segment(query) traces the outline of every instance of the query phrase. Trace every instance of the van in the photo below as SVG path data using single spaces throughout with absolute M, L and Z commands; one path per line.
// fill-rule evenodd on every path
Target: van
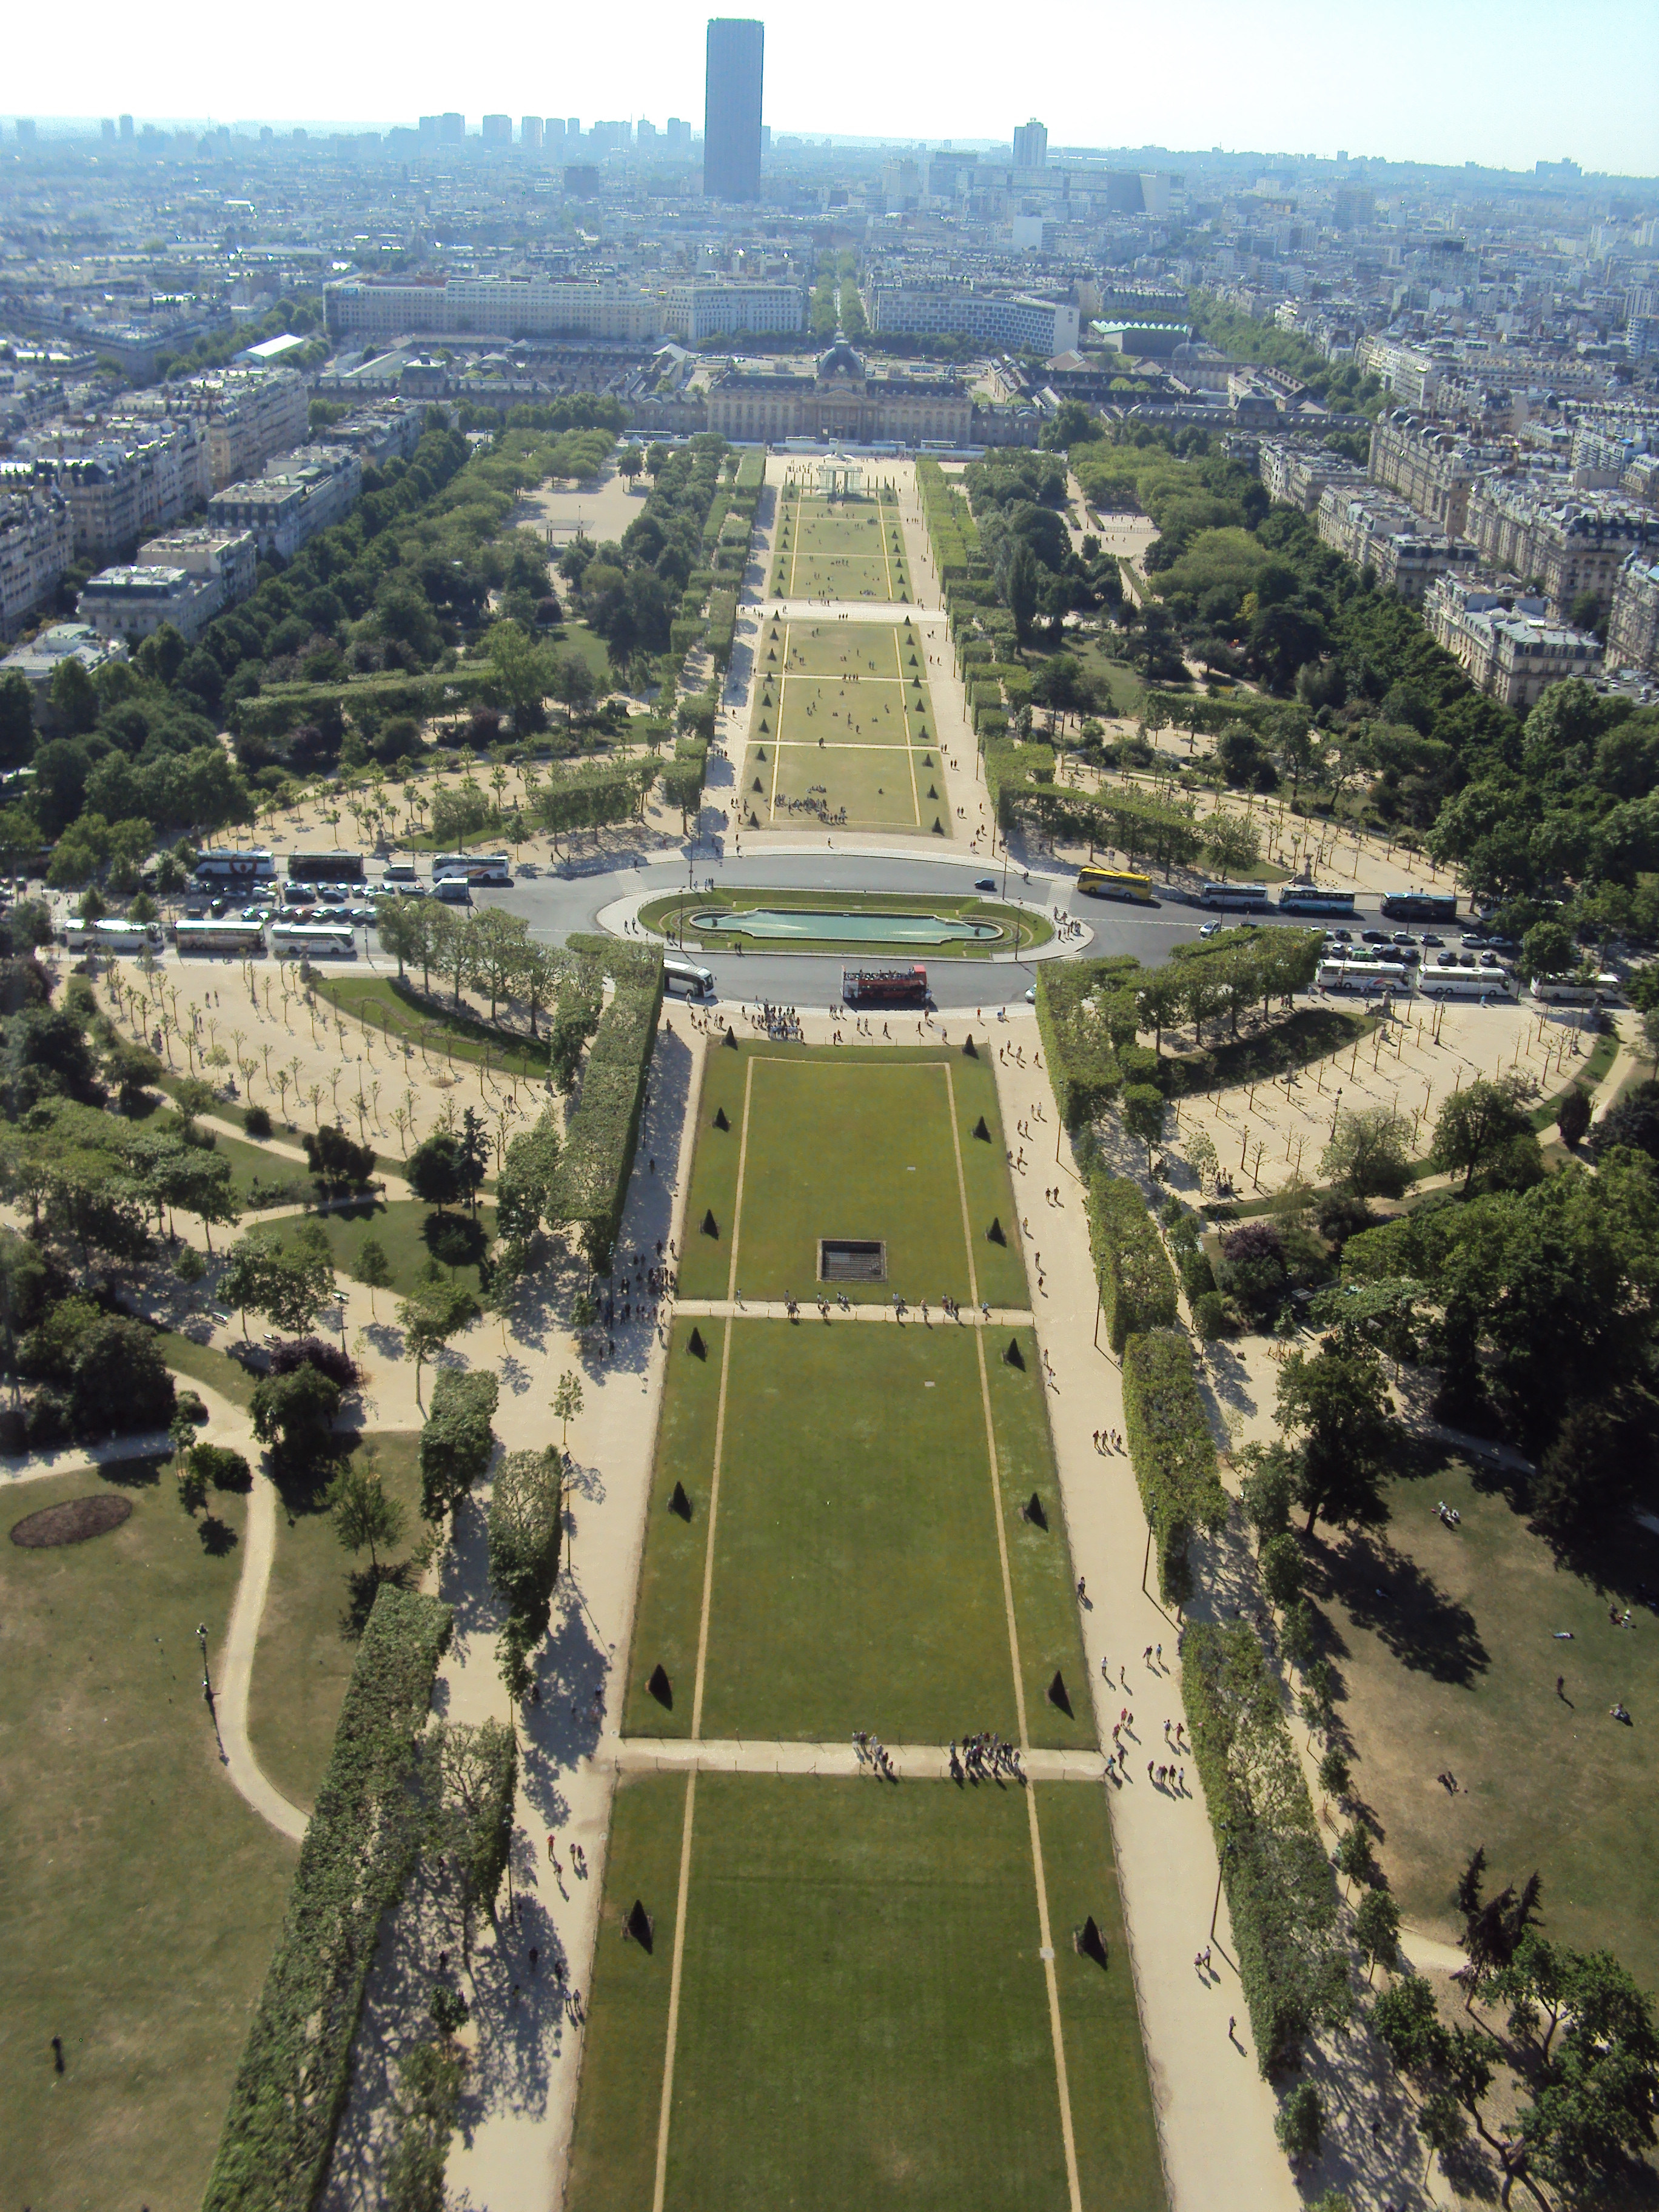
M 388 861 L 384 865 L 383 879 L 386 886 L 410 884 L 416 882 L 416 865 L 411 861 Z
M 464 878 L 455 877 L 437 878 L 433 885 L 433 896 L 441 902 L 471 905 L 472 901 L 470 884 Z
M 668 994 L 681 993 L 689 997 L 702 998 L 714 994 L 714 980 L 711 971 L 678 956 L 665 956 L 663 962 L 665 989 Z

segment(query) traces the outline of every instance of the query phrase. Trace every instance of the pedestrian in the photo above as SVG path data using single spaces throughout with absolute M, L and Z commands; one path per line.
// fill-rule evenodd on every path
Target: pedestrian
M 1149 1759 L 1147 1765 L 1148 1779 L 1153 1778 L 1154 1770 L 1153 1762 Z
M 550 1861 L 556 1863 L 556 1837 L 554 1832 L 549 1832 L 547 1838 L 547 1850 Z
M 1160 1641 L 1156 1647 L 1156 1662 L 1159 1668 L 1162 1669 L 1162 1646 Z

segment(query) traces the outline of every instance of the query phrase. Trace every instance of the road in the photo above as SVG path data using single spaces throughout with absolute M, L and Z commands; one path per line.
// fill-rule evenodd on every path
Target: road
M 1003 870 L 971 856 L 957 860 L 909 859 L 902 854 L 864 855 L 825 851 L 823 854 L 762 854 L 738 858 L 698 854 L 692 866 L 696 887 L 890 892 L 913 896 L 969 894 L 979 877 L 994 872 L 1000 890 Z M 1091 958 L 1128 952 L 1149 967 L 1165 960 L 1175 945 L 1193 941 L 1202 916 L 1197 909 L 1172 901 L 1145 909 L 1079 896 L 1070 872 L 1024 872 L 1011 865 L 1006 876 L 1009 896 L 1081 918 L 1094 934 L 1080 950 Z M 680 859 L 574 876 L 544 873 L 509 890 L 477 889 L 474 897 L 526 917 L 537 937 L 561 943 L 572 931 L 593 929 L 599 911 L 621 898 L 670 892 L 688 884 L 687 861 Z M 702 951 L 694 957 L 712 972 L 720 998 L 799 1006 L 827 1004 L 837 996 L 842 957 L 820 954 L 729 954 Z M 941 1009 L 1019 1001 L 1034 979 L 1036 963 L 934 958 L 927 961 L 934 1001 Z

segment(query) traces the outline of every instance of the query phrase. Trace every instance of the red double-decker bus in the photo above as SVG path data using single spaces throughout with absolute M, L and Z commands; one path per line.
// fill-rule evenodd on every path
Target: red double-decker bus
M 848 969 L 843 970 L 843 1000 L 853 1006 L 925 1006 L 930 1002 L 926 968 L 920 965 L 902 968 Z

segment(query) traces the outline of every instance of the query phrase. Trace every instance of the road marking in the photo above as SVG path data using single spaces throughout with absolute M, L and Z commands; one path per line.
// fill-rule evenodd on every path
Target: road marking
M 1034 1784 L 1027 1782 L 1026 1796 L 1043 1969 L 1046 1981 L 1071 2212 L 1082 2212 L 1071 2101 Z M 988 1462 L 1022 1759 L 1029 1756 L 1030 1747 L 1018 1628 L 1014 1607 L 994 1417 L 989 1392 L 983 1330 L 977 1330 L 974 1339 L 986 1431 Z M 948 1061 L 944 1064 L 971 1294 L 976 1305 L 978 1298 L 972 1231 L 954 1092 L 953 1070 Z

